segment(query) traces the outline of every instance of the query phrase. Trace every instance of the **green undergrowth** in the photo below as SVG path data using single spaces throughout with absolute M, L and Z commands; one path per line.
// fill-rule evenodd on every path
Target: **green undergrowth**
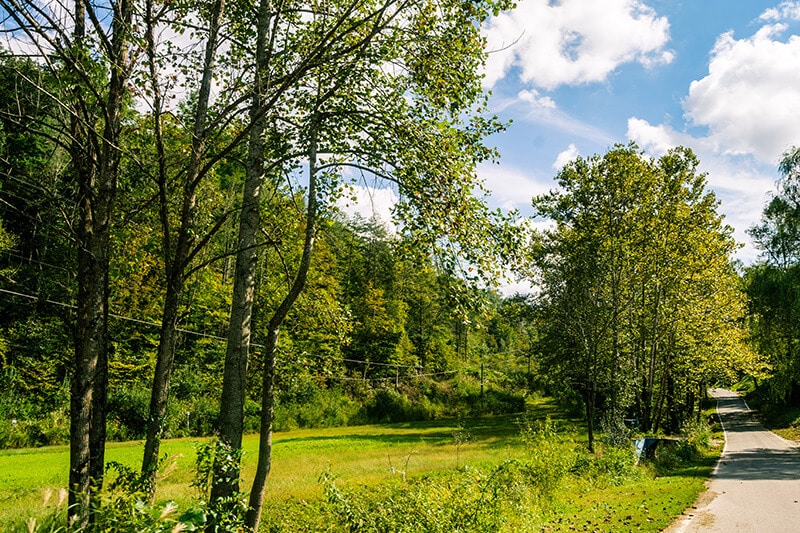
M 262 523 L 262 531 L 376 532 L 381 531 L 659 531 L 696 500 L 715 460 L 714 437 L 701 423 L 687 428 L 683 444 L 662 447 L 652 461 L 635 466 L 632 447 L 599 443 L 595 453 L 588 453 L 582 423 L 562 418 L 551 401 L 544 399 L 531 403 L 525 415 L 458 420 L 296 431 L 276 435 L 273 470 Z M 67 450 L 62 447 L 0 453 L 0 524 L 14 524 L 17 531 L 53 531 L 64 513 L 62 484 L 66 476 Z M 171 531 L 186 517 L 185 531 L 200 522 L 204 509 L 195 478 L 196 439 L 164 442 L 165 459 L 155 506 L 140 505 L 133 495 L 116 494 L 115 510 L 111 514 L 118 531 Z M 141 454 L 141 442 L 109 446 L 108 459 L 135 469 Z M 249 487 L 256 461 L 255 439 L 245 439 L 243 487 Z
M 757 404 L 754 406 L 758 411 L 762 422 L 765 427 L 787 440 L 800 441 L 800 406 L 772 405 Z

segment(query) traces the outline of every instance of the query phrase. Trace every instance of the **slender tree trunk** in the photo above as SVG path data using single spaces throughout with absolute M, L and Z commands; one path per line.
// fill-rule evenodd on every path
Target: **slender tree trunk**
M 586 403 L 587 424 L 588 444 L 588 451 L 594 453 L 594 428 L 595 408 L 597 391 L 596 384 L 596 380 L 592 380 L 588 391 L 587 391 L 585 403 Z
M 180 280 L 176 278 L 173 271 L 168 281 L 163 310 L 158 349 L 150 401 L 142 466 L 142 473 L 146 478 L 150 498 L 154 496 L 156 478 L 159 458 L 160 442 L 164 424 L 168 400 L 169 386 L 174 359 L 175 348 L 177 339 L 177 326 L 182 284 Z
M 271 461 L 274 403 L 274 376 L 276 353 L 279 329 L 291 308 L 305 286 L 314 247 L 318 212 L 317 195 L 317 117 L 312 117 L 309 147 L 309 188 L 307 206 L 306 226 L 302 258 L 293 283 L 288 293 L 269 321 L 267 343 L 265 347 L 265 362 L 263 372 L 262 406 L 258 464 L 250 496 L 246 526 L 257 532 L 259 526 L 267 480 L 271 466 Z
M 71 129 L 73 137 L 71 155 L 80 195 L 80 220 L 77 231 L 78 243 L 78 292 L 75 337 L 75 361 L 71 393 L 70 434 L 69 517 L 72 528 L 86 528 L 91 521 L 91 499 L 102 486 L 106 432 L 106 414 L 108 355 L 109 256 L 111 223 L 121 154 L 120 149 L 121 119 L 130 67 L 128 52 L 129 34 L 133 10 L 129 0 L 112 3 L 113 14 L 110 49 L 106 49 L 110 66 L 110 78 L 103 108 L 104 129 L 100 135 L 95 130 L 95 119 L 79 105 L 73 109 Z M 84 66 L 89 59 L 84 50 L 86 3 L 75 1 L 74 50 L 81 56 L 77 63 Z M 82 102 L 82 96 L 76 94 L 76 102 Z
M 88 133 L 84 129 L 77 105 L 71 118 L 72 144 L 71 148 L 72 168 L 79 185 L 81 219 L 78 228 L 78 238 L 79 246 L 77 254 L 78 268 L 77 273 L 78 291 L 74 358 L 70 400 L 70 435 L 69 518 L 78 528 L 87 526 L 89 522 L 90 468 L 90 451 L 89 438 L 91 425 L 92 387 L 97 366 L 98 352 L 102 348 L 105 337 L 104 325 L 107 314 L 104 307 L 106 302 L 96 288 L 103 282 L 98 282 L 96 271 L 99 265 L 93 264 L 91 251 L 85 248 L 93 233 L 91 213 L 90 193 L 94 184 L 94 179 L 91 175 L 90 157 L 85 157 L 84 146 Z M 85 12 L 83 2 L 75 0 L 75 10 L 74 46 L 77 52 L 82 53 L 83 41 L 85 34 Z M 92 331 L 92 325 L 100 326 L 99 331 Z
M 166 173 L 162 172 L 159 177 L 160 207 L 165 246 L 164 252 L 167 283 L 161 326 L 156 365 L 153 382 L 142 466 L 142 473 L 148 477 L 152 497 L 155 486 L 161 435 L 167 406 L 177 338 L 177 328 L 182 295 L 184 289 L 186 270 L 189 264 L 194 240 L 194 221 L 202 161 L 207 135 L 206 126 L 217 53 L 219 33 L 225 5 L 223 0 L 215 0 L 212 5 L 202 75 L 195 112 L 192 136 L 192 149 L 183 188 L 183 197 L 180 214 L 180 224 L 175 245 L 171 246 L 167 197 Z
M 241 448 L 246 387 L 246 377 L 252 332 L 253 307 L 258 256 L 258 237 L 261 226 L 260 212 L 261 192 L 264 180 L 265 134 L 268 119 L 263 111 L 268 85 L 269 54 L 268 45 L 268 32 L 272 15 L 272 0 L 261 0 L 256 22 L 257 30 L 256 63 L 253 98 L 250 113 L 252 125 L 249 135 L 248 156 L 242 201 L 234 275 L 234 283 L 220 405 L 219 434 L 221 440 L 236 451 Z M 216 464 L 214 480 L 211 492 L 211 501 L 215 502 L 239 491 L 238 465 Z
M 660 302 L 661 292 L 660 287 L 656 288 L 655 300 L 653 310 L 653 324 L 651 334 L 651 341 L 647 377 L 645 381 L 645 390 L 643 394 L 644 413 L 643 420 L 643 431 L 651 431 L 657 425 L 659 416 L 656 407 L 653 403 L 654 399 L 657 364 L 657 360 L 659 353 L 659 348 L 658 335 L 660 334 L 659 323 Z

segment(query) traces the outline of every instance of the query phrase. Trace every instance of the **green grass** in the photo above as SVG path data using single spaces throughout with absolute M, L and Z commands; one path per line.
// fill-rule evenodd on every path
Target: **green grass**
M 275 434 L 273 469 L 270 476 L 266 508 L 287 508 L 322 499 L 321 473 L 330 472 L 344 489 L 420 479 L 435 474 L 459 476 L 464 467 L 490 469 L 506 460 L 524 458 L 527 452 L 525 443 L 519 432 L 516 415 L 458 422 L 454 420 L 293 431 Z M 712 467 L 715 457 L 714 451 L 691 464 L 670 468 L 640 467 L 636 476 L 610 482 L 568 476 L 547 502 L 535 512 L 538 530 L 617 531 L 634 530 L 657 531 L 665 527 L 697 498 Z M 61 447 L 0 451 L 0 524 L 21 523 L 28 517 L 41 517 L 54 508 L 59 489 L 66 487 L 68 448 Z M 175 463 L 159 481 L 157 497 L 159 501 L 175 500 L 183 509 L 198 496 L 190 486 L 193 476 L 196 438 L 164 441 L 161 453 L 171 456 L 167 463 Z M 136 468 L 141 458 L 142 442 L 109 443 L 106 458 Z M 243 489 L 249 488 L 257 458 L 257 435 L 244 437 Z M 583 427 L 577 421 L 556 420 L 567 445 L 575 449 L 585 446 Z M 546 398 L 530 405 L 534 418 L 557 417 L 555 406 Z M 42 503 L 49 493 L 47 507 Z
M 593 531 L 611 532 L 634 531 L 661 531 L 669 525 L 685 510 L 691 506 L 705 489 L 705 483 L 712 470 L 721 450 L 721 445 L 690 465 L 669 469 L 660 473 L 652 466 L 645 466 L 641 476 L 627 480 L 620 484 L 601 487 L 587 485 L 576 479 L 563 486 L 556 497 L 551 511 L 547 513 L 543 522 L 543 531 Z
M 376 483 L 395 472 L 406 470 L 409 476 L 460 466 L 468 462 L 476 463 L 518 454 L 523 447 L 521 439 L 517 436 L 516 417 L 502 417 L 463 421 L 461 425 L 469 434 L 469 440 L 457 447 L 453 435 L 459 428 L 459 422 L 454 420 L 293 431 L 275 434 L 273 462 L 267 498 L 276 500 L 316 498 L 322 495 L 318 477 L 326 470 L 333 471 L 342 482 Z M 67 486 L 68 446 L 56 446 L 32 449 L 0 451 L 0 523 L 6 523 L 19 518 L 21 510 L 32 516 L 42 515 L 42 500 L 49 494 L 49 503 L 53 503 L 59 490 Z M 188 505 L 197 494 L 189 485 L 194 477 L 195 445 L 203 439 L 177 439 L 162 442 L 161 453 L 169 457 L 164 466 L 176 463 L 158 483 L 157 500 L 173 500 L 182 505 Z M 136 469 L 140 463 L 143 447 L 141 442 L 109 443 L 106 448 L 106 461 L 114 461 Z M 250 487 L 257 460 L 258 435 L 249 435 L 244 437 L 243 487 Z M 547 412 L 551 409 L 544 403 L 540 412 Z

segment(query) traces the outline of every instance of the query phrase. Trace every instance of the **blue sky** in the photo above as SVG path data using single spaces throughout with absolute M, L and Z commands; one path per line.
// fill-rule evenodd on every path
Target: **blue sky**
M 552 189 L 558 169 L 572 157 L 604 153 L 616 143 L 634 142 L 654 157 L 679 144 L 695 151 L 721 204 L 720 209 L 743 246 L 737 256 L 748 265 L 759 257 L 745 231 L 758 220 L 765 202 L 779 177 L 776 166 L 783 151 L 800 143 L 800 0 L 518 0 L 517 7 L 490 20 L 484 29 L 489 52 L 484 87 L 491 92 L 490 111 L 513 123 L 508 130 L 488 140 L 502 153 L 499 164 L 482 164 L 477 171 L 493 192 L 489 204 L 531 215 L 530 198 Z M 397 197 L 393 190 L 361 187 L 355 191 L 361 197 L 357 210 L 368 216 L 372 210 L 388 220 L 388 212 Z M 25 49 L 26 43 L 6 33 L 4 47 Z M 59 10 L 59 3 L 49 3 L 51 9 Z
M 748 264 L 758 256 L 745 231 L 758 220 L 765 201 L 779 176 L 776 167 L 781 154 L 792 145 L 800 145 L 800 2 L 695 0 L 520 0 L 517 8 L 491 20 L 485 31 L 490 52 L 486 70 L 485 88 L 492 91 L 491 110 L 504 119 L 514 119 L 509 130 L 490 139 L 503 155 L 498 165 L 482 165 L 478 170 L 493 193 L 490 203 L 530 214 L 530 197 L 555 187 L 553 179 L 561 165 L 574 157 L 605 153 L 615 143 L 634 141 L 649 154 L 657 157 L 672 146 L 685 145 L 696 153 L 721 204 L 720 209 L 744 246 L 737 257 Z

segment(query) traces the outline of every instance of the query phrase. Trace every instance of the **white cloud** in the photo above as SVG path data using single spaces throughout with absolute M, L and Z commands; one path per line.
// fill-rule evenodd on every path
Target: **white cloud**
M 708 127 L 708 137 L 719 153 L 738 154 L 752 154 L 764 163 L 774 164 L 788 146 L 800 143 L 800 77 L 800 36 L 793 35 L 785 42 L 776 39 L 787 26 L 780 24 L 766 24 L 751 37 L 736 40 L 731 31 L 719 37 L 712 51 L 708 76 L 691 83 L 688 96 L 683 103 L 687 118 L 695 125 Z
M 682 134 L 665 125 L 653 126 L 648 121 L 633 117 L 628 120 L 627 138 L 635 142 L 644 150 L 654 156 L 660 156 L 666 153 L 670 149 L 680 145 L 691 147 L 699 142 L 702 142 L 686 134 Z
M 552 98 L 545 96 L 541 96 L 537 90 L 523 90 L 518 93 L 519 100 L 530 105 L 532 109 L 536 108 L 555 109 L 556 105 Z
M 580 154 L 577 148 L 574 144 L 570 144 L 567 149 L 559 153 L 555 161 L 552 166 L 554 170 L 559 170 L 563 168 L 566 164 L 576 159 Z
M 392 210 L 400 199 L 392 188 L 378 188 L 359 185 L 350 185 L 352 194 L 340 199 L 337 203 L 338 209 L 350 217 L 358 215 L 367 220 L 372 220 L 382 223 L 390 233 L 395 233 L 395 227 L 392 222 Z
M 776 7 L 767 9 L 760 15 L 759 19 L 768 22 L 775 22 L 783 20 L 800 20 L 800 2 L 784 1 Z
M 783 2 L 776 7 L 765 11 L 759 18 L 761 25 L 752 36 L 737 39 L 731 31 L 720 35 L 711 51 L 707 76 L 690 84 L 688 96 L 682 102 L 688 124 L 706 128 L 706 133 L 700 137 L 677 131 L 667 125 L 654 125 L 635 117 L 628 120 L 628 137 L 650 153 L 658 156 L 671 147 L 681 145 L 691 147 L 701 161 L 701 171 L 707 172 L 709 185 L 716 193 L 721 202 L 720 211 L 726 215 L 726 222 L 735 228 L 735 236 L 740 242 L 749 243 L 736 255 L 747 263 L 756 259 L 758 254 L 745 231 L 759 220 L 769 191 L 773 189 L 778 175 L 776 164 L 783 152 L 790 146 L 800 144 L 800 50 L 800 35 L 782 36 L 788 28 L 787 22 L 800 20 L 800 2 Z
M 664 48 L 669 39 L 669 24 L 666 18 L 657 16 L 654 10 L 638 0 L 564 0 L 557 2 L 546 0 L 527 0 L 512 11 L 502 13 L 491 20 L 486 29 L 487 48 L 490 52 L 486 67 L 485 86 L 491 87 L 514 67 L 519 67 L 521 80 L 549 90 L 565 84 L 578 84 L 604 81 L 620 64 L 638 62 L 646 66 L 670 62 L 674 55 Z
M 487 187 L 492 193 L 489 201 L 492 205 L 507 210 L 517 209 L 521 210 L 529 207 L 533 197 L 548 192 L 552 185 L 551 177 L 540 180 L 524 171 L 507 164 L 499 165 L 488 163 L 481 163 L 477 169 L 478 175 L 484 180 Z

